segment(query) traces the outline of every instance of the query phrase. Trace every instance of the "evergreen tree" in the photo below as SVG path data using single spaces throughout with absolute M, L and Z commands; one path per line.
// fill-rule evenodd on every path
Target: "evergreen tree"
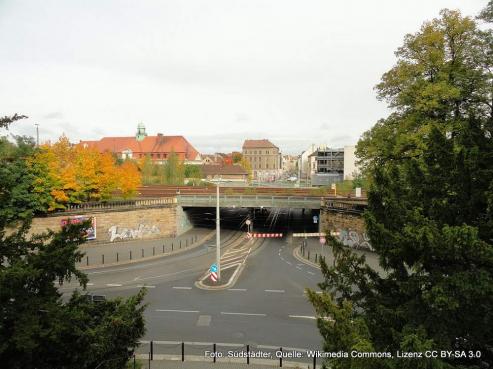
M 492 54 L 491 30 L 481 31 L 474 20 L 455 11 L 443 10 L 439 18 L 424 24 L 418 33 L 405 36 L 404 45 L 397 50 L 398 63 L 383 76 L 377 90 L 380 98 L 388 101 L 393 113 L 364 134 L 357 147 L 357 153 L 364 165 L 365 173 L 371 184 L 365 216 L 367 231 L 384 273 L 378 273 L 366 264 L 364 258 L 356 256 L 333 239 L 329 240 L 334 250 L 335 260 L 332 266 L 322 264 L 324 294 L 308 293 L 320 317 L 318 324 L 328 350 L 353 350 L 382 352 L 440 350 L 464 350 L 467 358 L 407 359 L 334 359 L 329 363 L 335 368 L 489 368 L 493 360 L 493 154 Z

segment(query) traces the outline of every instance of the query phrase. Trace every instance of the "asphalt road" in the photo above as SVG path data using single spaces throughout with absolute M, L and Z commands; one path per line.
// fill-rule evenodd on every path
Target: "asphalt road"
M 215 239 L 211 239 L 203 246 L 191 251 L 158 260 L 121 267 L 114 267 L 86 272 L 90 279 L 88 290 L 92 293 L 103 294 L 108 297 L 127 296 L 134 293 L 145 284 L 149 289 L 146 300 L 149 305 L 146 312 L 147 330 L 144 340 L 179 341 L 196 341 L 268 345 L 300 348 L 317 349 L 321 347 L 321 338 L 316 327 L 313 310 L 304 293 L 306 286 L 317 290 L 317 284 L 321 279 L 320 271 L 300 262 L 292 256 L 292 249 L 297 245 L 290 242 L 290 238 L 285 237 L 281 239 L 266 239 L 261 248 L 248 257 L 246 267 L 235 286 L 228 290 L 216 291 L 200 290 L 193 284 L 215 259 Z M 226 230 L 222 234 L 223 242 L 238 236 L 235 232 Z M 62 286 L 62 291 L 68 292 L 74 288 L 74 284 Z

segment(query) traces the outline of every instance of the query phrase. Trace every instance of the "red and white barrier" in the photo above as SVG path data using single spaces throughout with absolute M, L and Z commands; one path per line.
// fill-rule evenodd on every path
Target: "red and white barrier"
M 252 238 L 281 238 L 283 237 L 283 233 L 247 233 L 247 238 L 251 239 Z

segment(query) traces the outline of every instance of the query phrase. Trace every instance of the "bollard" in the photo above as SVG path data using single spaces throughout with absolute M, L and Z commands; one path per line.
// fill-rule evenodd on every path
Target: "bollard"
M 181 239 L 180 242 L 180 248 L 181 250 L 182 243 Z
M 279 357 L 280 362 L 279 367 L 282 367 L 282 347 L 280 347 L 280 351 L 281 355 L 280 353 L 280 359 Z
M 171 247 L 171 251 L 173 251 L 173 248 L 174 244 L 172 243 Z
M 155 254 L 155 247 L 153 247 L 153 257 Z
M 141 250 L 142 257 L 144 257 L 144 249 Z
M 88 267 L 89 263 L 89 259 L 87 255 L 86 260 L 86 264 Z
M 313 358 L 313 369 L 317 368 L 316 367 L 316 355 L 314 355 Z
M 184 361 L 184 342 L 182 342 L 181 347 L 181 357 L 183 363 Z
M 310 251 L 308 251 L 308 260 L 310 260 Z
M 116 261 L 119 262 L 119 254 L 117 251 L 116 256 Z
M 250 349 L 249 344 L 247 344 L 247 364 L 248 366 L 250 362 L 250 358 L 249 355 Z
M 132 259 L 132 252 L 130 249 L 129 253 L 129 257 L 131 261 Z
M 315 254 L 315 263 L 317 263 L 317 254 Z
M 136 369 L 136 356 L 134 352 L 133 357 L 133 369 Z
M 102 254 L 102 263 L 104 266 L 104 254 Z
M 150 360 L 153 360 L 153 342 L 151 339 L 150 344 Z
M 216 343 L 214 343 L 213 346 L 213 354 L 214 352 L 213 359 L 214 364 L 216 361 Z
M 162 248 L 162 253 L 166 252 L 165 251 L 165 246 L 163 243 Z
M 148 369 L 151 369 L 151 354 L 149 351 L 148 356 Z

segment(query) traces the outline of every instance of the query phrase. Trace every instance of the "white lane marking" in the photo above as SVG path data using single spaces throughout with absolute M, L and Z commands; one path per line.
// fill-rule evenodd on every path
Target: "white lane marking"
M 157 286 L 153 285 L 137 285 L 137 288 L 145 288 L 143 287 L 148 288 L 154 288 Z
M 306 272 L 312 275 L 314 275 L 316 274 L 310 271 L 308 271 Z
M 275 290 L 267 289 L 263 291 L 266 291 L 264 292 L 279 293 L 285 293 L 285 290 Z
M 266 314 L 251 313 L 247 313 L 231 312 L 222 312 L 219 314 L 226 315 L 235 315 L 252 316 L 266 316 Z
M 311 319 L 313 320 L 317 318 L 315 316 L 311 316 L 297 315 L 289 315 L 290 318 L 296 318 L 307 319 Z
M 239 291 L 243 292 L 248 290 L 247 289 L 239 288 L 231 288 L 227 290 L 232 291 Z
M 281 256 L 281 260 L 285 261 L 286 260 L 282 257 Z
M 191 287 L 187 287 L 175 286 L 171 288 L 175 289 L 186 290 L 190 290 L 193 288 Z
M 288 261 L 286 261 L 287 264 L 292 265 L 292 263 Z
M 188 313 L 199 313 L 199 311 L 193 310 L 182 310 L 164 309 L 156 309 L 156 312 L 171 312 Z
M 94 286 L 94 283 L 87 283 L 87 286 Z
M 296 269 L 301 270 L 302 270 L 302 268 L 298 266 L 296 266 Z
M 122 286 L 122 284 L 110 283 L 111 284 L 106 284 L 107 287 L 118 287 Z

